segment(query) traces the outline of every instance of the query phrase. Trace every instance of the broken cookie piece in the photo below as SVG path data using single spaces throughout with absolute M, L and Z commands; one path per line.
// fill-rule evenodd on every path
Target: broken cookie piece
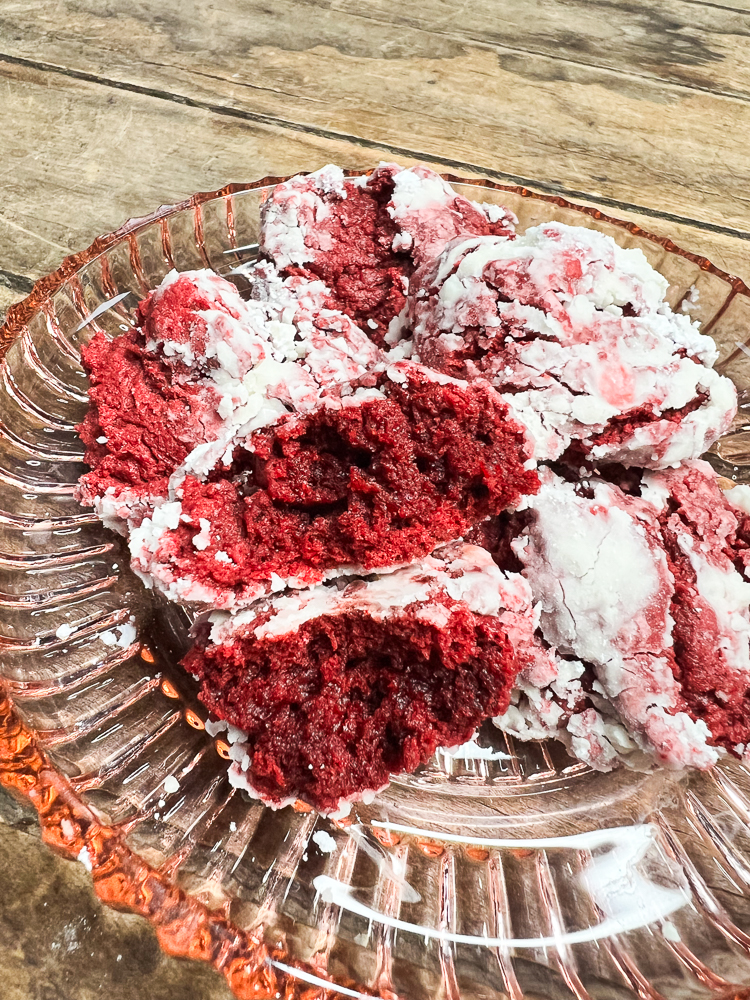
M 92 471 L 81 478 L 80 497 L 128 536 L 133 570 L 172 599 L 233 609 L 285 586 L 306 587 L 340 574 L 404 563 L 423 557 L 538 486 L 524 430 L 509 417 L 509 407 L 487 382 L 461 382 L 409 361 L 390 363 L 348 316 L 329 308 L 323 283 L 296 274 L 283 279 L 267 262 L 252 270 L 252 297 L 245 302 L 230 283 L 208 272 L 173 273 L 140 305 L 141 328 L 111 342 L 98 334 L 83 356 L 92 378 L 91 407 L 81 429 Z
M 485 717 L 505 711 L 518 663 L 509 634 L 524 630 L 523 621 L 531 615 L 530 589 L 520 575 L 501 573 L 485 549 L 456 542 L 405 568 L 365 578 L 343 578 L 311 589 L 275 596 L 235 615 L 213 614 L 182 665 L 202 681 L 200 697 L 214 715 L 241 730 L 232 749 L 231 782 L 278 808 L 299 798 L 325 813 L 347 812 L 347 802 L 364 798 L 385 786 L 393 774 L 413 771 L 441 746 L 452 747 L 467 742 Z

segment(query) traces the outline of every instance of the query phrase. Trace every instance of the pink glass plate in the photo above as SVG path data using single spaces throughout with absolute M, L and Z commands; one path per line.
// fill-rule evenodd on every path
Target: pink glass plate
M 134 305 L 170 270 L 210 266 L 226 276 L 256 253 L 259 205 L 271 180 L 205 193 L 130 223 L 68 260 L 10 312 L 0 340 L 8 348 L 0 370 L 0 680 L 8 696 L 0 705 L 0 780 L 36 803 L 47 841 L 89 865 L 101 898 L 149 917 L 168 951 L 212 961 L 240 997 L 378 996 L 392 1000 L 567 1000 L 675 1000 L 729 996 L 750 983 L 750 770 L 733 761 L 705 774 L 597 774 L 552 743 L 518 744 L 491 729 L 481 734 L 486 752 L 461 760 L 441 752 L 416 775 L 398 779 L 372 803 L 336 824 L 303 807 L 275 812 L 230 787 L 226 773 L 227 745 L 208 736 L 194 681 L 175 666 L 186 634 L 186 614 L 154 599 L 129 573 L 121 541 L 76 504 L 72 491 L 84 466 L 75 427 L 88 405 L 79 350 L 98 328 L 113 337 L 133 324 Z M 459 190 L 475 200 L 507 205 L 519 216 L 520 228 L 553 219 L 604 231 L 624 246 L 638 246 L 670 282 L 670 304 L 690 311 L 720 345 L 719 366 L 740 388 L 740 415 L 711 458 L 720 474 L 750 482 L 750 351 L 750 290 L 703 259 L 602 213 L 518 188 L 454 179 Z

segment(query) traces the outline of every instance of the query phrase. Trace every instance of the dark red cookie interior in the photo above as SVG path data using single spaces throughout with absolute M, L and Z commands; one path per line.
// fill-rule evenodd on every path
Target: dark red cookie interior
M 188 477 L 183 487 L 182 510 L 192 521 L 177 528 L 178 562 L 203 582 L 229 587 L 268 579 L 271 573 L 305 579 L 311 568 L 318 571 L 351 564 L 370 569 L 409 561 L 429 554 L 438 544 L 461 536 L 470 526 L 538 489 L 537 472 L 523 469 L 524 447 L 521 429 L 507 418 L 506 406 L 488 386 L 478 383 L 465 387 L 413 381 L 404 386 L 383 380 L 386 397 L 336 409 L 323 409 L 305 418 L 291 417 L 251 437 L 252 452 L 238 447 L 231 468 L 212 474 L 216 482 L 203 483 Z M 212 524 L 210 545 L 199 553 L 191 543 L 201 517 Z M 216 551 L 228 553 L 232 563 L 216 561 Z
M 677 530 L 681 525 L 697 538 L 707 531 L 718 534 L 729 513 L 737 528 L 726 537 L 723 554 L 746 580 L 750 566 L 750 516 L 730 507 L 720 490 L 703 472 L 690 471 L 683 481 L 673 483 L 674 494 L 658 517 L 657 541 L 665 550 L 669 569 L 674 578 L 674 590 L 669 609 L 674 622 L 672 631 L 673 647 L 664 649 L 664 655 L 680 685 L 680 699 L 675 710 L 687 712 L 694 720 L 703 720 L 711 731 L 710 744 L 723 747 L 736 755 L 736 746 L 750 743 L 750 676 L 744 678 L 726 664 L 722 652 L 722 630 L 713 607 L 698 591 L 695 571 L 688 555 L 680 543 L 681 533 Z M 508 572 L 522 572 L 524 567 L 511 548 L 512 540 L 520 536 L 536 515 L 531 511 L 505 513 L 477 526 L 466 538 L 489 549 L 499 567 Z M 601 469 L 601 477 L 630 495 L 639 496 L 641 492 L 641 471 L 612 464 Z M 585 672 L 581 679 L 585 690 L 590 690 L 595 668 L 585 663 Z M 569 715 L 582 710 L 582 702 L 573 708 L 563 705 L 562 726 Z M 557 472 L 572 481 L 573 473 L 558 465 Z M 584 481 L 577 488 L 585 494 L 587 487 Z M 706 498 L 707 487 L 713 495 Z
M 346 198 L 331 198 L 332 210 L 317 226 L 330 237 L 330 248 L 324 252 L 311 252 L 311 259 L 304 268 L 290 267 L 284 273 L 310 274 L 323 280 L 332 293 L 332 305 L 351 317 L 378 345 L 382 345 L 390 322 L 402 309 L 405 301 L 404 278 L 408 279 L 414 268 L 411 256 L 406 252 L 392 250 L 393 241 L 399 230 L 385 209 L 394 190 L 391 174 L 383 172 L 366 188 L 346 182 Z M 374 329 L 368 321 L 376 324 Z
M 155 295 L 152 291 L 138 306 L 136 316 L 137 325 L 142 329 L 146 338 L 154 337 L 158 341 L 168 341 L 191 344 L 197 354 L 202 354 L 205 348 L 207 324 L 199 312 L 212 310 L 223 312 L 236 319 L 239 315 L 220 296 L 210 297 L 188 277 L 181 276 Z
M 477 615 L 445 598 L 446 606 L 454 609 L 447 631 L 414 617 L 415 606 L 381 623 L 360 612 L 317 618 L 289 636 L 257 640 L 252 633 L 236 637 L 232 644 L 192 648 L 182 665 L 202 680 L 201 699 L 213 713 L 248 732 L 251 758 L 247 779 L 260 794 L 275 802 L 298 796 L 321 811 L 336 811 L 341 799 L 384 786 L 391 774 L 413 771 L 439 747 L 466 743 L 482 720 L 505 711 L 517 668 L 511 646 L 497 619 Z
M 669 567 L 675 579 L 675 592 L 670 609 L 673 619 L 674 658 L 673 670 L 680 683 L 687 710 L 693 718 L 705 721 L 712 734 L 711 743 L 733 751 L 736 746 L 750 743 L 750 676 L 744 677 L 728 667 L 721 653 L 721 630 L 712 604 L 699 594 L 696 587 L 696 575 L 688 555 L 679 543 L 679 536 L 675 531 L 677 521 L 697 535 L 703 531 L 703 525 L 695 519 L 690 495 L 693 484 L 701 492 L 705 491 L 705 477 L 688 475 L 677 496 L 669 500 L 659 519 Z M 724 554 L 744 577 L 750 556 L 750 517 L 732 509 L 737 519 L 737 530 L 727 537 Z M 701 516 L 717 520 L 726 516 L 728 505 L 715 485 L 716 502 L 712 509 L 707 506 L 704 499 L 699 499 Z
M 593 448 L 604 446 L 610 447 L 616 446 L 624 440 L 632 440 L 638 429 L 659 420 L 669 421 L 677 425 L 681 424 L 690 414 L 705 404 L 708 399 L 708 393 L 699 389 L 695 397 L 682 407 L 657 409 L 654 405 L 645 404 L 610 418 L 601 432 L 590 435 L 586 442 L 579 440 L 573 440 L 560 460 L 576 467 L 588 462 Z

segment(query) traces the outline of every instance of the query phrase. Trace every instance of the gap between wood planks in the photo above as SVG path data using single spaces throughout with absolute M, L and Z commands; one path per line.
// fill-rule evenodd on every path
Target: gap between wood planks
M 262 113 L 227 106 L 135 83 L 111 79 L 96 74 L 35 60 L 0 53 L 0 61 L 34 70 L 53 73 L 101 86 L 162 100 L 240 120 L 249 121 L 333 140 L 350 142 L 358 146 L 449 167 L 455 170 L 481 174 L 502 183 L 524 186 L 572 199 L 679 224 L 750 242 L 750 232 L 719 225 L 625 201 L 590 193 L 558 184 L 549 184 L 514 174 L 510 174 L 467 161 L 435 156 L 430 153 L 359 136 L 297 122 Z
M 709 0 L 682 0 L 682 2 L 699 7 L 704 7 L 727 11 L 742 14 L 746 14 L 750 13 L 750 7 L 740 8 L 725 4 L 709 2 Z

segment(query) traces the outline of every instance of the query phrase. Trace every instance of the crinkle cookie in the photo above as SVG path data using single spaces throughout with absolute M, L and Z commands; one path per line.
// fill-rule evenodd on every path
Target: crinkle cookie
M 674 470 L 646 471 L 633 494 L 599 478 L 573 483 L 544 469 L 540 493 L 524 502 L 525 511 L 515 522 L 510 543 L 540 609 L 539 639 L 552 658 L 547 667 L 522 671 L 511 708 L 498 724 L 525 739 L 555 734 L 592 766 L 608 769 L 620 760 L 640 767 L 647 759 L 672 768 L 711 766 L 723 750 L 742 756 L 750 736 L 750 489 L 740 486 L 723 494 L 708 463 L 694 460 Z
M 386 162 L 369 175 L 346 178 L 340 167 L 329 165 L 312 174 L 300 175 L 275 187 L 262 207 L 261 251 L 286 273 L 306 273 L 322 279 L 338 307 L 360 325 L 378 345 L 397 343 L 403 332 L 405 298 L 413 269 L 440 252 L 447 241 L 461 234 L 512 236 L 515 217 L 506 209 L 492 204 L 477 204 L 458 194 L 441 176 L 422 164 L 406 169 Z
M 507 405 L 487 382 L 461 382 L 408 361 L 390 363 L 346 314 L 328 308 L 323 284 L 300 276 L 281 277 L 266 263 L 250 274 L 254 298 L 244 302 L 233 285 L 209 272 L 173 273 L 140 305 L 140 327 L 110 342 L 99 334 L 82 354 L 91 378 L 91 407 L 80 430 L 91 471 L 81 479 L 80 499 L 94 505 L 102 518 L 128 535 L 132 567 L 149 586 L 155 585 L 171 599 L 228 608 L 242 606 L 273 590 L 314 585 L 329 577 L 403 563 L 429 554 L 437 545 L 462 536 L 472 525 L 519 500 L 539 485 L 523 429 L 510 418 Z
M 650 266 L 640 249 L 621 249 L 609 236 L 557 222 L 532 228 L 514 240 L 493 236 L 462 237 L 452 241 L 436 259 L 425 264 L 411 279 L 408 310 L 415 354 L 421 362 L 459 378 L 488 377 L 533 436 L 537 461 L 562 459 L 577 468 L 584 463 L 617 463 L 648 468 L 666 468 L 699 456 L 727 430 L 737 408 L 733 383 L 710 368 L 718 355 L 714 344 L 687 316 L 673 312 L 664 300 L 668 282 Z

